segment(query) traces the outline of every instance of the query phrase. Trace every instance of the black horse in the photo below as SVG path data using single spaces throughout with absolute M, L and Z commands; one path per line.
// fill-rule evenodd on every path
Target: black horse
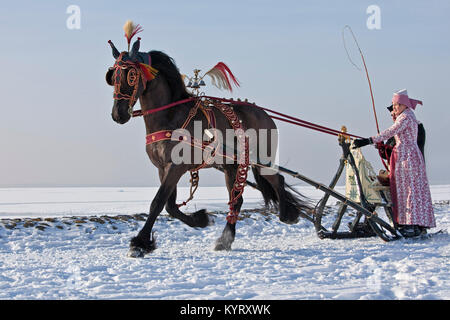
M 114 103 L 112 110 L 112 119 L 122 125 L 130 120 L 132 108 L 138 98 L 143 112 L 157 108 L 174 102 L 193 97 L 186 89 L 180 73 L 173 59 L 161 51 L 139 52 L 139 39 L 134 43 L 130 52 L 119 52 L 110 41 L 116 63 L 114 67 L 110 68 L 106 75 L 106 81 L 110 86 L 115 86 Z M 209 216 L 204 209 L 190 214 L 182 213 L 176 203 L 178 181 L 186 172 L 195 169 L 199 165 L 186 163 L 176 164 L 171 159 L 172 150 L 180 142 L 169 140 L 165 140 L 147 145 L 146 151 L 152 163 L 158 168 L 161 185 L 151 204 L 148 218 L 137 236 L 130 240 L 130 257 L 141 257 L 154 250 L 156 246 L 152 231 L 156 219 L 165 206 L 167 213 L 192 227 L 205 227 L 210 223 Z M 272 204 L 278 208 L 280 220 L 287 223 L 296 223 L 299 216 L 311 210 L 307 199 L 289 191 L 282 175 L 266 173 L 258 166 L 252 165 L 252 171 L 259 190 L 261 191 L 267 205 Z M 184 124 L 190 112 L 195 105 L 195 101 L 190 101 L 165 110 L 144 116 L 147 134 L 167 130 L 176 130 Z M 232 105 L 234 111 L 246 129 L 253 128 L 259 137 L 259 129 L 267 129 L 269 136 L 265 141 L 269 144 L 273 137 L 269 134 L 276 129 L 276 125 L 266 112 L 251 105 Z M 221 164 L 212 163 L 205 167 L 218 167 L 225 173 L 225 180 L 230 199 L 233 198 L 233 185 L 237 174 L 238 162 Z M 215 250 L 230 250 L 235 237 L 235 222 L 228 221 L 222 234 L 216 242 Z M 232 127 L 224 114 L 213 108 L 217 129 L 223 132 Z M 208 122 L 205 114 L 198 111 L 186 128 L 193 136 L 194 128 L 193 121 L 201 121 L 203 130 L 208 128 Z M 139 68 L 139 63 L 148 64 L 158 71 L 153 79 L 147 81 Z M 235 212 L 239 212 L 243 201 L 242 196 L 231 206 Z M 277 149 L 268 144 L 267 149 L 273 156 Z M 249 150 L 257 154 L 258 150 Z

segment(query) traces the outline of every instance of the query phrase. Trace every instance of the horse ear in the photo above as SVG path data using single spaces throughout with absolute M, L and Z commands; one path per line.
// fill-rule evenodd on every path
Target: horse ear
M 105 79 L 108 85 L 113 86 L 114 86 L 113 79 L 113 74 L 115 70 L 114 68 L 109 68 L 109 69 L 106 74 Z
M 137 59 L 138 51 L 139 53 L 140 43 L 140 37 L 138 37 L 136 41 L 135 41 L 129 54 L 130 58 L 132 61 Z
M 119 51 L 118 51 L 110 39 L 108 42 L 110 45 L 112 49 L 112 53 L 114 58 L 117 59 L 120 55 Z

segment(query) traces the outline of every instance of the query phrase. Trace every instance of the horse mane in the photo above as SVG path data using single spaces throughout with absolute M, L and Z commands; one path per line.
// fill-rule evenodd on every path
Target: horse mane
M 171 90 L 172 96 L 172 100 L 176 101 L 177 100 L 188 98 L 193 95 L 187 91 L 185 85 L 178 68 L 173 58 L 172 58 L 163 52 L 159 51 L 150 51 L 149 53 L 151 57 L 151 65 L 161 73 L 166 79 Z

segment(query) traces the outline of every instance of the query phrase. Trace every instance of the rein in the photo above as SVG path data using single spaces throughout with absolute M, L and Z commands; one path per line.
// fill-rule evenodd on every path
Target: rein
M 230 103 L 255 107 L 263 110 L 270 113 L 276 114 L 277 116 L 270 115 L 271 118 L 282 121 L 314 130 L 332 135 L 337 136 L 343 132 L 337 130 L 326 127 L 310 122 L 294 117 L 278 112 L 274 110 L 259 106 L 251 103 L 239 101 L 235 101 L 231 99 L 226 99 L 206 96 L 206 98 L 216 99 L 217 100 Z M 352 134 L 346 133 L 346 135 L 357 138 L 361 138 L 362 137 Z
M 157 108 L 144 111 L 140 110 L 133 111 L 132 116 L 133 117 L 145 116 L 148 115 L 162 111 L 176 106 L 182 104 L 198 99 L 198 97 L 193 97 L 189 98 L 174 102 Z
M 339 136 L 342 132 L 334 129 L 323 126 L 310 122 L 294 117 L 266 108 L 247 102 L 237 101 L 230 99 L 221 98 L 209 96 L 202 96 L 200 97 L 192 97 L 171 103 L 157 108 L 144 111 L 140 110 L 133 111 L 132 116 L 134 117 L 145 116 L 165 110 L 188 102 L 193 101 L 204 98 L 237 105 L 242 105 L 255 107 L 271 113 L 276 115 L 270 115 L 271 118 L 292 124 L 332 135 Z M 349 136 L 355 138 L 363 138 L 357 135 L 347 133 L 345 134 Z

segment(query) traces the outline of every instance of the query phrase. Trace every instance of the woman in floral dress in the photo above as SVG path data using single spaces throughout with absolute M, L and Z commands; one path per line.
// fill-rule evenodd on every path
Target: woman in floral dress
M 409 99 L 406 89 L 394 94 L 392 101 L 396 118 L 395 122 L 391 127 L 377 135 L 366 139 L 356 139 L 353 146 L 357 148 L 374 143 L 379 143 L 392 137 L 395 137 L 396 143 L 390 158 L 390 187 L 393 206 L 394 219 L 399 226 L 400 232 L 405 236 L 415 236 L 421 233 L 426 233 L 426 229 L 436 226 L 428 180 L 423 156 L 417 144 L 418 122 L 415 116 L 414 111 L 417 104 L 423 104 L 420 100 Z

